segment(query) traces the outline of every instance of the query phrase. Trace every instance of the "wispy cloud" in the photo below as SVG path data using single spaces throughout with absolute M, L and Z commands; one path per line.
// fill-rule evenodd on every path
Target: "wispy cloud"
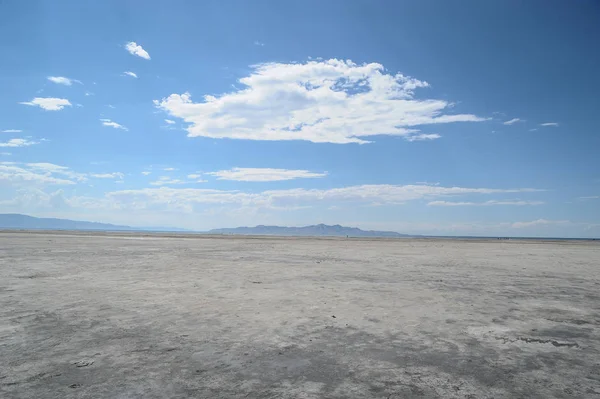
M 549 127 L 555 127 L 559 126 L 559 124 L 555 122 L 547 122 L 545 123 L 541 123 L 540 126 Z
M 58 84 L 69 86 L 70 86 L 74 83 L 77 83 L 82 84 L 82 82 L 78 80 L 65 77 L 57 76 L 49 76 L 47 79 L 52 82 Z
M 412 136 L 418 139 L 430 140 L 438 137 L 431 135 L 420 135 L 416 127 L 420 125 L 483 121 L 488 119 L 471 114 L 451 114 L 453 104 L 447 100 L 431 99 L 413 95 L 416 90 L 429 87 L 429 83 L 399 74 L 391 74 L 380 64 L 375 63 L 358 65 L 350 61 L 333 59 L 325 61 L 314 60 L 303 63 L 270 63 L 255 65 L 249 75 L 238 81 L 243 87 L 217 97 L 206 94 L 201 102 L 193 102 L 190 93 L 172 94 L 166 98 L 154 101 L 155 105 L 173 117 L 180 118 L 189 124 L 188 137 L 200 137 L 260 140 L 304 140 L 320 143 L 368 143 L 367 137 L 379 135 Z
M 34 163 L 4 162 L 0 162 L 0 182 L 5 181 L 11 184 L 20 186 L 53 185 L 72 185 L 78 182 L 84 182 L 88 179 L 85 174 L 76 172 L 67 167 L 50 163 L 42 162 Z
M 110 104 L 109 104 L 106 106 L 112 109 L 115 109 L 116 107 Z
M 160 176 L 157 181 L 150 182 L 150 185 L 156 186 L 177 185 L 190 183 L 188 181 L 172 178 L 168 176 Z
M 112 173 L 99 173 L 91 174 L 90 176 L 95 178 L 106 179 L 115 178 L 122 179 L 124 178 L 124 174 L 120 172 L 114 172 Z
M 165 123 L 169 124 L 170 125 L 175 124 L 176 122 L 172 120 L 168 119 L 164 119 Z
M 165 171 L 169 171 L 169 172 L 178 170 L 177 168 L 171 167 L 167 167 L 162 169 Z
M 600 199 L 600 196 L 596 195 L 597 196 L 584 196 L 578 197 L 578 199 L 583 200 Z
M 265 168 L 240 168 L 236 167 L 229 170 L 224 170 L 206 173 L 207 175 L 216 176 L 220 180 L 246 181 L 249 182 L 260 182 L 277 181 L 290 180 L 302 178 L 317 178 L 324 177 L 328 174 L 326 172 L 322 173 L 311 172 L 307 170 L 294 170 Z
M 116 129 L 120 129 L 126 131 L 128 131 L 128 129 L 124 126 L 109 119 L 100 119 L 100 122 L 101 120 L 103 126 L 111 127 Z
M 522 122 L 523 121 L 519 118 L 513 118 L 513 119 L 503 122 L 504 125 L 512 125 L 518 122 Z
M 410 141 L 408 142 L 420 141 L 424 141 L 433 140 L 441 138 L 442 137 L 438 134 L 415 134 L 417 135 L 413 135 L 405 136 L 405 140 Z
M 13 138 L 15 139 L 11 139 L 6 142 L 0 142 L 0 147 L 24 147 L 39 144 L 39 142 L 25 139 L 17 138 Z
M 45 98 L 36 97 L 32 101 L 26 102 L 20 102 L 20 104 L 31 106 L 37 106 L 45 110 L 51 111 L 55 111 L 62 110 L 66 106 L 71 106 L 72 104 L 67 99 L 57 98 Z
M 511 227 L 516 228 L 526 228 L 535 227 L 543 225 L 555 225 L 568 224 L 571 222 L 567 220 L 553 220 L 541 219 L 537 219 L 537 220 L 525 222 L 518 222 L 512 223 Z
M 149 171 L 142 171 L 141 174 L 145 176 L 147 176 L 151 174 L 151 172 Z
M 483 202 L 460 202 L 438 201 L 433 201 L 428 203 L 427 205 L 432 206 L 443 206 L 447 207 L 452 206 L 499 206 L 503 205 L 516 206 L 541 205 L 545 203 L 542 201 L 524 201 L 518 200 L 512 201 L 490 200 Z
M 127 43 L 126 42 L 125 48 L 130 54 L 143 58 L 147 60 L 150 60 L 151 58 L 149 54 L 146 50 L 144 50 L 142 46 L 137 44 L 137 43 L 132 41 Z
M 254 43 L 253 44 L 257 46 L 265 46 L 265 43 L 258 41 L 254 41 Z
M 22 131 L 23 130 L 15 129 L 6 129 L 8 130 L 3 130 L 0 132 L 5 133 L 21 133 Z
M 35 163 L 27 163 L 24 165 L 32 170 L 34 170 L 50 174 L 56 174 L 65 176 L 78 181 L 87 181 L 86 174 L 76 172 L 72 170 L 68 167 L 51 163 L 43 162 L 39 162 Z
M 8 164 L 4 163 L 0 163 L 0 182 L 4 181 L 12 184 L 21 186 L 24 185 L 28 186 L 35 185 L 72 185 L 77 183 L 74 181 L 59 177 L 53 176 L 53 172 L 45 171 L 25 166 L 20 166 L 16 163 L 12 163 Z
M 443 197 L 469 195 L 485 195 L 503 193 L 513 193 L 536 192 L 541 190 L 529 188 L 509 189 L 474 188 L 419 185 L 406 185 L 402 186 L 388 185 L 363 185 L 328 189 L 324 190 L 312 189 L 301 189 L 269 190 L 256 193 L 252 192 L 233 191 L 209 189 L 181 188 L 162 187 L 158 188 L 148 188 L 107 193 L 107 197 L 123 206 L 134 203 L 138 206 L 148 207 L 154 209 L 159 209 L 163 206 L 168 208 L 175 204 L 187 209 L 192 209 L 195 204 L 243 205 L 264 208 L 282 208 L 304 206 L 330 205 L 342 206 L 346 204 L 358 205 L 365 204 L 395 205 L 415 200 L 432 199 Z M 187 182 L 177 179 L 172 179 L 168 176 L 163 176 L 151 185 L 158 186 L 166 186 L 172 184 L 183 184 Z
M 135 78 L 138 78 L 137 74 L 133 72 L 129 71 L 126 71 L 122 73 L 125 75 L 128 76 Z

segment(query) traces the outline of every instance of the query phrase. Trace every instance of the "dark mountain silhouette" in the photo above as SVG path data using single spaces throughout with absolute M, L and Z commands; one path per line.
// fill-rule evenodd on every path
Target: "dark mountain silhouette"
M 39 218 L 21 214 L 0 214 L 0 228 L 5 229 L 37 229 L 60 230 L 133 230 L 133 227 L 101 223 L 69 220 L 65 219 L 51 218 Z
M 53 230 L 90 230 L 113 231 L 187 231 L 187 230 L 175 228 L 153 227 L 142 228 L 120 225 L 83 221 L 77 221 L 65 219 L 53 218 L 39 218 L 21 214 L 0 214 L 0 229 L 19 229 L 23 230 L 28 229 Z
M 85 221 L 79 221 L 55 218 L 41 218 L 20 214 L 0 214 L 0 229 L 35 230 L 61 230 L 120 231 L 193 232 L 185 229 L 162 227 L 137 227 Z M 251 227 L 223 228 L 211 230 L 205 233 L 213 234 L 256 235 L 299 236 L 338 236 L 361 237 L 410 237 L 412 236 L 389 231 L 367 231 L 352 227 L 346 227 L 339 225 L 331 225 L 319 224 L 310 226 L 298 227 L 268 226 L 262 225 Z

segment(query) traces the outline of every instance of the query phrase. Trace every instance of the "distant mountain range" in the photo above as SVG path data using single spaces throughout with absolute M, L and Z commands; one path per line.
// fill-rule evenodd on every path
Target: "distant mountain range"
M 157 227 L 135 227 L 131 226 L 53 218 L 41 218 L 20 214 L 0 214 L 0 229 L 37 230 L 76 230 L 99 231 L 150 231 L 193 232 L 190 230 L 177 228 Z M 335 225 L 320 224 L 301 227 L 267 226 L 243 227 L 214 229 L 203 233 L 212 234 L 294 236 L 338 236 L 361 237 L 411 237 L 409 235 L 388 231 L 366 231 L 358 228 Z
M 390 231 L 367 231 L 352 227 L 346 227 L 339 225 L 331 225 L 320 224 L 301 227 L 293 227 L 271 226 L 260 225 L 253 227 L 246 227 L 228 228 L 214 229 L 207 232 L 211 234 L 225 234 L 248 235 L 266 235 L 289 236 L 338 236 L 361 237 L 411 237 L 411 235 L 402 234 Z
M 21 214 L 0 214 L 0 229 L 19 229 L 23 230 L 27 229 L 54 230 L 87 230 L 110 231 L 189 231 L 184 229 L 159 227 L 149 227 L 141 228 L 122 225 L 116 225 L 112 224 L 83 221 L 77 221 L 65 219 L 51 218 L 39 218 Z

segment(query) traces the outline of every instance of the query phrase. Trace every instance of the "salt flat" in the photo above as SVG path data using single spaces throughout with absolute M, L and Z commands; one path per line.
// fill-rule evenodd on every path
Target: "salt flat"
M 413 239 L 327 239 L 82 233 L 0 232 L 0 397 L 5 398 L 451 398 L 600 398 L 600 242 Z

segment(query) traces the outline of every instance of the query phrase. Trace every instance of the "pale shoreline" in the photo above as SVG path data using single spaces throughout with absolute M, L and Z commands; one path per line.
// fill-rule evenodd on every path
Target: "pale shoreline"
M 106 230 L 55 230 L 33 229 L 0 229 L 0 234 L 51 234 L 67 236 L 80 236 L 99 237 L 106 236 L 113 237 L 126 236 L 177 238 L 227 238 L 250 239 L 295 239 L 299 240 L 306 239 L 317 239 L 344 240 L 348 239 L 366 241 L 387 241 L 410 240 L 444 240 L 478 242 L 527 242 L 531 241 L 538 242 L 599 242 L 600 238 L 541 237 L 482 236 L 418 236 L 394 237 L 326 236 L 265 235 L 235 234 L 219 234 L 200 232 L 193 232 L 126 230 L 118 230 L 114 231 Z

